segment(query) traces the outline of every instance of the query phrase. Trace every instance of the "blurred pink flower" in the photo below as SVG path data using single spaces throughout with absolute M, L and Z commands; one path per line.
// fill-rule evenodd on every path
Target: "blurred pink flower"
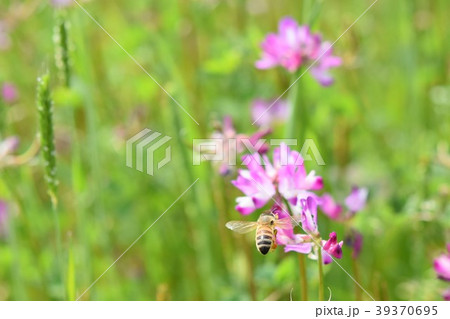
M 368 194 L 367 188 L 353 187 L 351 192 L 344 201 L 348 210 L 344 216 L 343 209 L 342 205 L 335 201 L 333 197 L 329 194 L 325 193 L 320 197 L 319 202 L 321 208 L 325 215 L 334 220 L 343 221 L 347 220 L 354 216 L 357 212 L 363 209 L 366 205 Z
M 243 134 L 238 134 L 235 129 L 231 117 L 225 116 L 223 122 L 220 128 L 215 131 L 211 136 L 211 139 L 206 142 L 199 145 L 197 151 L 201 153 L 205 150 L 212 154 L 220 155 L 221 161 L 220 161 L 218 170 L 221 175 L 228 175 L 232 170 L 232 164 L 237 155 L 245 152 L 246 151 L 264 153 L 268 151 L 268 145 L 263 141 L 263 137 L 271 133 L 271 129 L 263 129 L 250 136 Z
M 349 196 L 345 199 L 345 203 L 351 213 L 353 214 L 361 210 L 365 207 L 368 195 L 368 191 L 367 188 L 365 188 L 353 187 L 353 188 Z
M 18 97 L 18 93 L 16 87 L 11 83 L 6 83 L 8 82 L 2 84 L 1 93 L 3 100 L 7 103 L 12 103 L 16 101 Z
M 363 241 L 363 235 L 359 232 L 356 230 L 352 229 L 349 235 L 346 237 L 345 242 L 346 245 L 352 248 L 352 258 L 356 259 L 357 258 L 359 257 L 362 247 Z
M 332 47 L 330 42 L 325 42 L 321 44 L 320 54 L 319 52 L 318 57 L 321 57 L 314 66 L 310 70 L 311 74 L 321 85 L 325 86 L 329 86 L 333 84 L 334 80 L 329 71 L 332 67 L 333 68 L 340 66 L 342 62 L 341 58 L 332 55 Z
M 68 6 L 74 3 L 74 1 L 72 0 L 50 0 L 51 3 L 54 7 L 59 8 L 63 8 Z
M 448 289 L 444 291 L 442 295 L 444 300 L 446 301 L 450 301 L 450 289 Z
M 304 195 L 304 199 L 309 193 L 304 191 L 320 189 L 323 185 L 321 176 L 316 176 L 314 170 L 307 174 L 303 163 L 303 159 L 299 153 L 295 151 L 291 151 L 287 145 L 283 143 L 278 148 L 274 149 L 272 164 L 266 155 L 261 156 L 256 153 L 249 155 L 243 156 L 243 162 L 247 166 L 247 170 L 242 169 L 238 171 L 238 178 L 231 183 L 242 191 L 246 196 L 237 198 L 237 203 L 236 210 L 243 214 L 250 214 L 256 209 L 263 207 L 278 191 L 281 196 L 295 204 L 298 200 L 298 195 Z
M 337 220 L 341 217 L 341 214 L 343 210 L 341 205 L 336 202 L 330 194 L 326 193 L 320 197 L 321 206 L 320 204 L 320 206 L 322 210 L 329 218 Z
M 323 194 L 320 198 L 320 206 L 325 215 L 326 215 L 331 219 L 341 222 L 346 222 L 354 216 L 356 212 L 364 208 L 367 200 L 368 190 L 364 188 L 353 187 L 351 194 L 347 197 L 345 201 L 348 211 L 343 215 L 343 207 L 335 201 L 331 195 L 327 193 Z M 358 258 L 362 248 L 363 236 L 361 233 L 353 229 L 351 229 L 349 233 L 345 236 L 345 244 L 352 248 L 352 258 Z
M 252 119 L 258 126 L 263 127 L 269 127 L 275 122 L 284 122 L 288 118 L 289 114 L 289 108 L 287 102 L 284 100 L 270 101 L 259 99 L 255 99 L 252 104 Z
M 8 211 L 8 206 L 6 202 L 0 199 L 0 236 L 5 236 L 7 233 L 7 229 Z
M 450 281 L 450 244 L 447 244 L 447 254 L 445 254 L 441 255 L 434 260 L 434 269 L 439 279 L 441 279 L 446 281 Z
M 268 69 L 279 65 L 291 72 L 297 71 L 303 65 L 312 65 L 310 69 L 311 73 L 321 85 L 327 86 L 332 84 L 333 80 L 329 74 L 329 69 L 341 65 L 342 62 L 340 58 L 332 55 L 332 45 L 328 42 L 322 42 L 320 35 L 311 33 L 310 29 L 307 25 L 300 26 L 293 18 L 286 17 L 279 21 L 279 27 L 278 34 L 270 33 L 260 45 L 263 51 L 261 59 L 254 64 L 259 69 Z

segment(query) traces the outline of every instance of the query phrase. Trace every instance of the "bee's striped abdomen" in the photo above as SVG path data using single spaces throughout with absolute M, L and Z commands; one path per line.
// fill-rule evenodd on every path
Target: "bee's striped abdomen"
M 259 226 L 256 231 L 256 244 L 257 248 L 263 255 L 267 254 L 270 250 L 273 244 L 274 238 L 273 230 L 270 227 L 266 226 Z

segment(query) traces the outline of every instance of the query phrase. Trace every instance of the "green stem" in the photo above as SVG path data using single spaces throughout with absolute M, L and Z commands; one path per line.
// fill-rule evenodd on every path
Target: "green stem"
M 302 253 L 298 255 L 299 265 L 300 279 L 301 295 L 302 301 L 307 301 L 308 299 L 308 292 L 307 275 L 306 268 L 305 257 Z M 293 216 L 293 213 L 287 200 L 283 198 L 283 200 L 291 216 Z
M 0 139 L 3 139 L 5 134 L 5 126 L 7 113 L 6 110 L 6 105 L 1 102 L 3 101 L 0 101 Z
M 65 292 L 63 287 L 64 281 L 64 273 L 62 261 L 62 246 L 60 221 L 56 203 L 56 200 L 52 200 L 52 205 L 53 219 L 55 231 L 56 253 L 56 263 L 58 274 L 57 272 L 58 279 L 58 283 L 61 287 L 61 300 L 65 300 Z
M 286 125 L 285 138 L 295 138 L 297 120 L 300 114 L 300 104 L 298 100 L 299 92 L 299 81 L 297 81 L 291 88 L 289 92 L 288 98 L 290 110 L 290 117 Z M 291 83 L 294 83 L 298 77 L 301 71 L 301 68 L 299 72 L 294 74 Z
M 307 277 L 306 272 L 305 255 L 303 254 L 298 254 L 299 265 L 300 275 L 301 280 L 300 280 L 302 301 L 308 301 L 308 292 Z
M 360 278 L 359 266 L 358 261 L 356 258 L 352 258 L 352 263 L 353 273 L 355 280 L 354 286 L 355 292 L 355 298 L 357 301 L 361 301 L 362 299 L 362 292 L 360 288 L 357 283 L 361 281 Z
M 324 301 L 324 289 L 323 270 L 322 249 L 321 246 L 320 248 L 319 246 L 318 253 L 318 263 L 319 281 L 319 285 L 318 290 L 319 294 L 319 301 Z
M 171 103 L 173 126 L 175 132 L 179 150 L 181 154 L 182 162 L 184 168 L 183 172 L 187 178 L 187 180 L 191 182 L 195 180 L 196 176 L 186 146 L 183 142 L 184 137 L 181 133 L 183 129 L 180 114 L 180 109 L 173 103 Z M 184 199 L 187 206 L 191 205 L 196 208 L 197 212 L 193 212 L 187 216 L 194 224 L 203 226 L 202 230 L 206 237 L 207 231 L 207 226 L 205 221 L 202 216 L 205 216 L 202 201 L 197 190 L 198 185 L 192 188 L 192 195 L 188 196 Z M 200 270 L 200 273 L 211 275 L 211 260 L 209 259 L 201 258 L 200 251 L 208 251 L 208 243 L 197 236 L 194 237 L 195 255 L 194 261 L 198 264 L 195 267 Z M 203 281 L 199 283 L 199 296 L 201 300 L 206 296 L 205 292 L 211 289 L 207 282 Z M 186 186 L 181 181 L 180 185 Z M 209 296 L 206 298 L 214 298 Z
M 310 15 L 310 13 L 312 5 L 312 0 L 302 0 L 301 6 L 302 12 L 301 16 L 302 22 L 303 23 L 308 23 Z
M 66 274 L 65 279 L 67 300 L 74 301 L 76 300 L 76 286 L 75 267 L 74 248 L 73 244 L 72 235 L 73 234 L 69 233 L 67 261 Z
M 24 288 L 23 281 L 21 274 L 21 263 L 20 259 L 21 253 L 21 247 L 18 236 L 17 231 L 19 229 L 20 215 L 12 215 L 7 219 L 9 234 L 7 238 L 12 252 L 11 257 L 11 275 L 12 285 L 11 294 L 12 300 L 27 300 L 28 297 Z M 12 201 L 17 203 L 20 212 L 24 210 L 23 202 L 13 182 L 14 179 L 7 170 L 0 170 L 0 187 L 8 188 Z
M 303 19 L 304 23 L 306 23 L 312 28 L 313 28 L 318 20 L 322 7 L 323 1 L 325 0 L 316 0 L 312 5 L 310 4 L 309 8 L 311 9 L 307 10 L 302 11 L 304 14 Z M 309 13 L 307 17 L 305 13 L 308 12 L 309 10 Z
M 37 107 L 39 115 L 40 132 L 40 136 L 42 148 L 42 155 L 44 163 L 45 177 L 47 182 L 48 192 L 52 204 L 52 208 L 55 231 L 56 253 L 56 264 L 58 280 L 58 285 L 63 284 L 63 272 L 61 254 L 62 250 L 59 218 L 57 208 L 57 203 L 58 203 L 56 195 L 58 182 L 56 175 L 56 159 L 54 138 L 53 117 L 53 101 L 51 96 L 50 83 L 50 76 L 47 70 L 38 80 L 37 91 Z M 62 288 L 61 299 L 64 299 L 64 291 Z
M 256 282 L 255 284 L 254 264 L 252 252 L 252 247 L 250 247 L 248 242 L 247 241 L 243 241 L 244 250 L 246 259 L 247 260 L 248 270 L 248 279 L 249 277 L 248 283 L 249 291 L 251 299 L 251 300 L 256 301 L 257 299 Z

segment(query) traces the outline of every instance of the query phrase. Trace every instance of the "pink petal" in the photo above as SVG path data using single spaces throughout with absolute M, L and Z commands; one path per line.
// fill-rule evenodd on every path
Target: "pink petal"
M 18 97 L 18 95 L 17 88 L 11 83 L 4 83 L 2 86 L 1 93 L 3 100 L 7 103 L 12 103 L 16 101 Z
M 51 0 L 52 5 L 57 8 L 61 8 L 66 7 L 72 4 L 73 2 L 73 0 Z
M 306 177 L 303 183 L 304 188 L 310 190 L 319 190 L 323 188 L 323 180 L 321 176 L 317 176 L 315 175 L 315 171 L 311 171 Z
M 333 84 L 334 82 L 334 80 L 328 72 L 328 70 L 317 67 L 312 67 L 310 70 L 312 76 L 323 86 L 329 86 Z
M 342 241 L 338 243 L 337 240 L 337 236 L 335 232 L 331 232 L 329 236 L 329 240 L 324 243 L 323 246 L 323 250 L 325 251 L 332 256 L 339 259 L 342 258 L 342 251 L 343 241 Z
M 342 206 L 336 203 L 332 197 L 332 196 L 326 193 L 326 194 L 322 195 L 321 199 L 321 203 L 320 206 L 322 210 L 329 218 L 334 219 L 339 219 L 340 216 L 342 212 Z
M 238 204 L 235 207 L 236 210 L 240 213 L 244 215 L 247 215 L 252 213 L 256 208 L 254 204 L 252 199 L 248 197 L 238 197 L 236 200 Z
M 255 67 L 258 69 L 269 69 L 274 67 L 277 66 L 278 62 L 277 60 L 270 56 L 266 55 L 264 55 L 261 59 L 255 62 Z
M 286 43 L 292 47 L 296 46 L 298 42 L 298 35 L 299 27 L 297 23 L 293 18 L 289 17 L 284 17 L 279 23 L 279 32 L 280 36 Z
M 367 188 L 363 188 L 353 187 L 351 194 L 346 198 L 345 203 L 348 208 L 351 212 L 357 212 L 361 210 L 365 207 L 368 195 L 368 191 Z
M 285 246 L 284 250 L 285 252 L 294 251 L 299 253 L 308 254 L 311 252 L 312 248 L 312 244 L 310 243 L 302 243 L 298 244 L 290 244 Z
M 289 114 L 289 110 L 287 102 L 281 99 L 277 101 L 265 100 L 257 99 L 252 102 L 252 119 L 258 126 L 269 127 L 272 123 L 277 122 L 282 122 L 286 120 Z
M 443 280 L 450 281 L 450 256 L 444 255 L 440 256 L 434 260 L 434 269 L 438 276 L 438 278 Z
M 332 258 L 326 251 L 322 250 L 322 261 L 324 265 L 332 263 L 333 259 Z
M 450 301 L 450 289 L 448 289 L 444 291 L 442 297 L 443 295 L 443 299 L 446 301 Z
M 301 219 L 302 227 L 305 232 L 313 233 L 317 231 L 317 204 L 315 200 L 311 197 L 309 197 L 305 200 L 301 200 L 300 203 L 301 207 L 302 205 L 302 212 Z

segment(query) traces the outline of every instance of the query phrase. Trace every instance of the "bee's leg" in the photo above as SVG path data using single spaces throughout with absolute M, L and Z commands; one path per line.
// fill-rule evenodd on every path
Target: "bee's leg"
M 272 244 L 270 251 L 274 251 L 277 247 L 276 240 L 277 231 L 275 228 L 273 233 L 274 235 L 274 236 Z

